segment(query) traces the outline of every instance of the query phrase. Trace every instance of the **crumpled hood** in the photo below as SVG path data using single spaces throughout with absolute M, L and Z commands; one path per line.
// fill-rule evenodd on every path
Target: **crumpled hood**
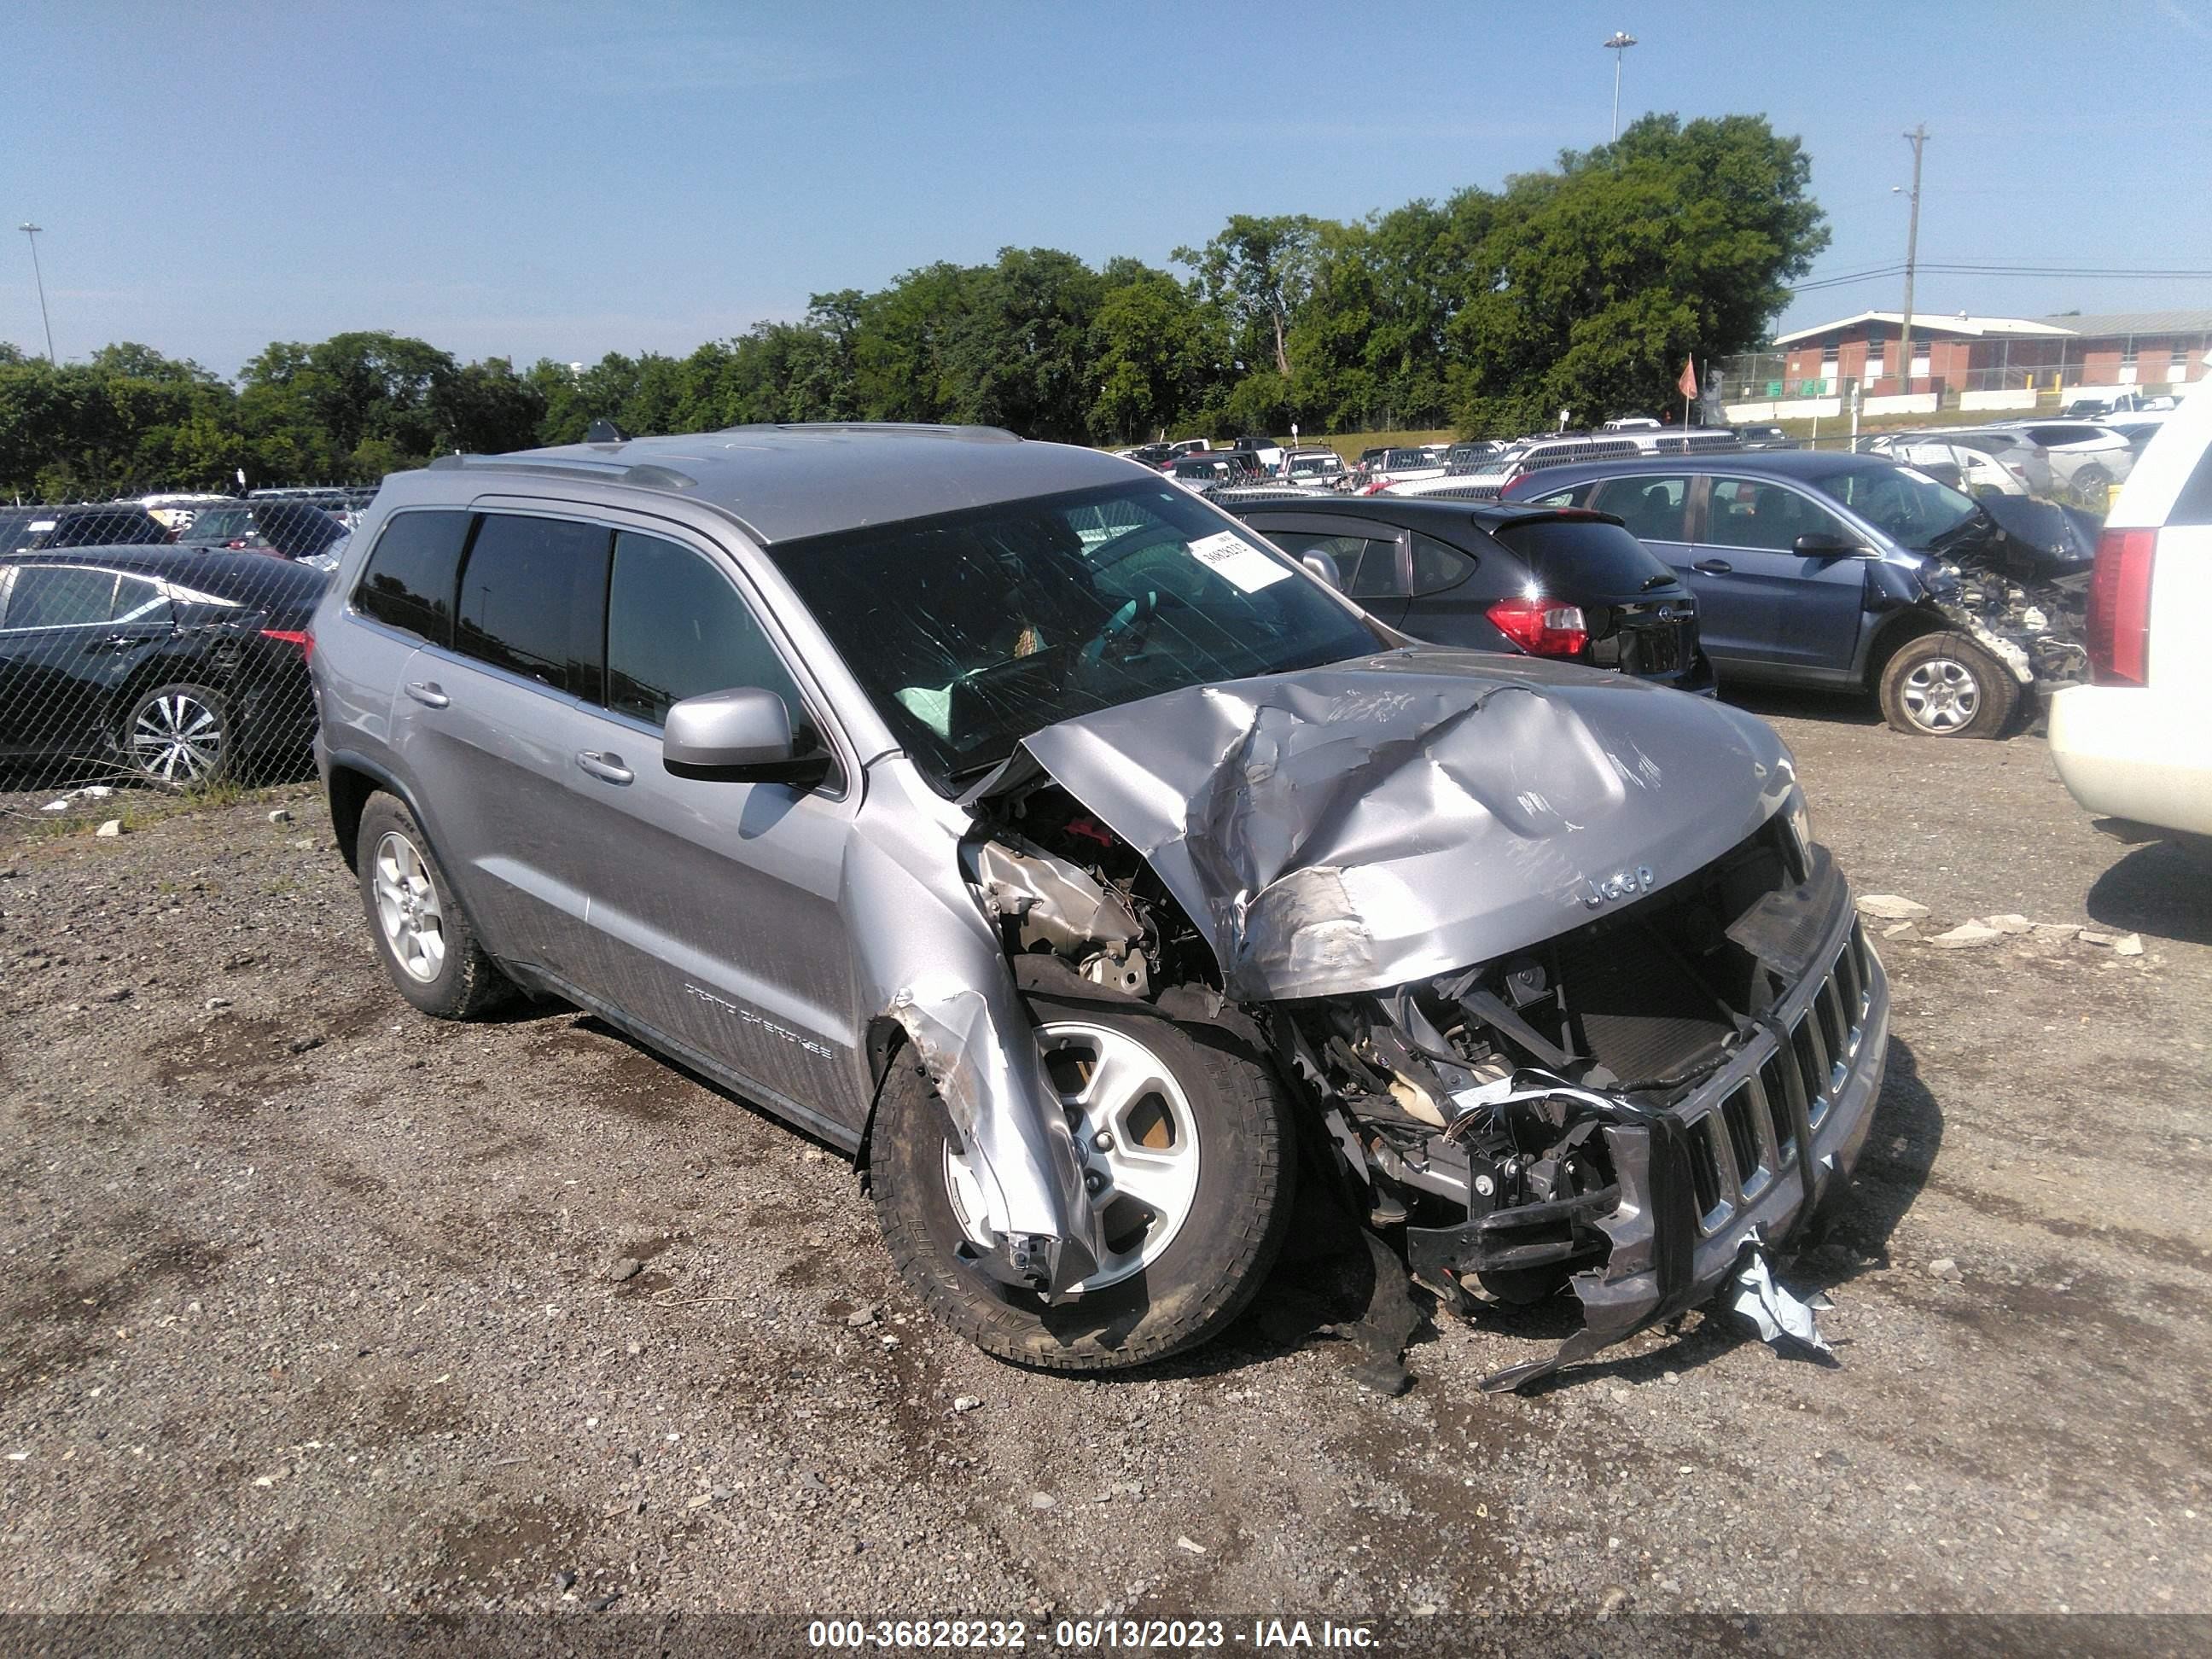
M 1488 653 L 1418 646 L 1306 671 L 1181 690 L 1060 722 L 1034 733 L 976 795 L 1000 793 L 1041 769 L 1143 854 L 1211 943 L 1233 997 L 1268 1001 L 1382 989 L 1486 960 L 1574 928 L 1607 908 L 1690 874 L 1741 840 L 1784 803 L 1795 780 L 1788 752 L 1772 730 L 1753 716 L 1625 676 Z

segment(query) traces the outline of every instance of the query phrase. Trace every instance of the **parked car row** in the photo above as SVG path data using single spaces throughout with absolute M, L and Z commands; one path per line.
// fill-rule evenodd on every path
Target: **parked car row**
M 337 548 L 350 532 L 348 520 L 301 495 L 270 491 L 246 499 L 194 497 L 191 507 L 179 507 L 179 496 L 152 496 L 153 507 L 142 501 L 0 508 L 0 555 L 101 546 L 175 544 L 267 554 L 328 568 Z

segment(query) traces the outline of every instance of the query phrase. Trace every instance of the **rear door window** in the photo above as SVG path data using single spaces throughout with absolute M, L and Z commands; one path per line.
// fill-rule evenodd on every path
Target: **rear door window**
M 1688 541 L 1687 516 L 1691 483 L 1686 474 L 1662 477 L 1635 476 L 1608 480 L 1599 486 L 1589 505 L 1621 519 L 1629 533 L 1640 539 L 1680 543 Z
M 453 645 L 463 653 L 572 695 L 598 701 L 601 696 L 605 595 L 611 531 L 608 526 L 563 520 L 493 513 L 481 518 L 463 565 Z
M 1328 559 L 1338 572 L 1339 586 L 1347 596 L 1356 599 L 1403 599 L 1408 591 L 1399 568 L 1399 544 L 1396 540 L 1364 538 L 1355 534 L 1324 534 L 1310 531 L 1262 530 L 1277 545 L 1298 556 L 1315 553 Z
M 112 605 L 111 619 L 117 623 L 147 624 L 165 623 L 170 619 L 170 602 L 161 587 L 155 580 L 126 574 L 118 576 Z
M 1623 527 L 1596 520 L 1542 520 L 1495 526 L 1492 536 L 1528 563 L 1537 582 L 1547 592 L 1576 592 L 1614 599 L 1636 595 L 1674 580 L 1674 574 Z
M 106 624 L 111 619 L 118 576 L 112 571 L 70 566 L 27 565 L 17 568 L 9 592 L 3 626 L 9 630 Z
M 471 514 L 458 511 L 420 511 L 398 514 L 388 522 L 374 548 L 353 597 L 353 607 L 361 613 L 441 646 L 450 643 L 450 626 L 459 562 L 471 525 Z M 245 520 L 245 509 L 228 509 L 235 512 Z
M 658 726 L 672 704 L 692 696 L 743 688 L 767 689 L 783 699 L 799 753 L 816 745 L 803 698 L 781 658 L 729 579 L 697 553 L 660 538 L 623 531 L 616 538 L 607 605 L 607 708 Z

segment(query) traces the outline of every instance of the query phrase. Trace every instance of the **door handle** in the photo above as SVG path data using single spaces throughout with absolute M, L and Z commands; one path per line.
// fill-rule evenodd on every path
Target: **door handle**
M 626 785 L 634 781 L 635 773 L 623 765 L 619 755 L 600 751 L 578 751 L 575 758 L 580 769 L 592 776 L 613 784 Z
M 404 687 L 407 695 L 422 704 L 433 708 L 443 708 L 449 706 L 450 699 L 436 682 L 410 682 Z
M 108 636 L 88 646 L 85 648 L 88 654 L 118 653 L 152 643 L 151 636 L 139 636 L 118 635 Z
M 1694 562 L 1690 568 L 1699 573 L 1711 574 L 1729 574 L 1734 567 L 1727 561 L 1716 558 Z

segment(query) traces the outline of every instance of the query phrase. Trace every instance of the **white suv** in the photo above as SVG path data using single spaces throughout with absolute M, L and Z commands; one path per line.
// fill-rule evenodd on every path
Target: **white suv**
M 2094 812 L 2172 832 L 2212 836 L 2212 662 L 2202 649 L 2201 620 L 2212 608 L 2212 398 L 2192 393 L 2150 443 L 2109 518 L 2100 542 L 2088 607 L 2087 634 L 2094 684 L 2059 690 L 2051 702 L 2048 739 L 2059 775 L 2079 803 Z

